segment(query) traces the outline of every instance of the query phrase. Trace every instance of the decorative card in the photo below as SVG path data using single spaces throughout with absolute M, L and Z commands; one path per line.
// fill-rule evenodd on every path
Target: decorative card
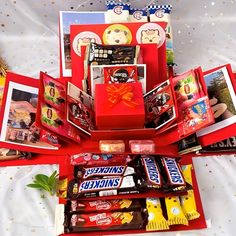
M 169 79 L 159 85 L 151 91 L 144 96 L 145 106 L 145 115 L 146 113 L 145 124 L 146 128 L 152 128 L 159 129 L 168 124 L 176 118 L 176 109 L 171 87 Z
M 67 119 L 69 123 L 70 123 L 90 136 L 90 132 L 91 128 L 93 130 L 95 126 L 94 115 L 94 103 L 93 98 L 74 85 L 72 83 L 68 82 L 67 91 Z
M 91 94 L 94 98 L 95 88 L 96 84 L 110 83 L 121 83 L 140 82 L 142 85 L 143 94 L 147 93 L 146 92 L 146 65 L 144 64 L 137 64 L 135 65 L 93 65 L 90 67 L 91 73 Z

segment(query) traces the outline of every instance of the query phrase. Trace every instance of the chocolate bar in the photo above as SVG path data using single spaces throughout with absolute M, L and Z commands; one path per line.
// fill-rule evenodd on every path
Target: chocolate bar
M 75 177 L 82 179 L 101 178 L 107 177 L 110 176 L 125 176 L 134 174 L 135 172 L 134 168 L 126 165 L 114 165 L 110 166 L 104 166 L 86 167 L 75 167 Z
M 91 201 L 87 200 L 85 201 L 77 200 L 67 201 L 66 207 L 68 211 L 72 212 L 83 213 L 97 212 L 118 211 L 131 211 L 141 209 L 141 205 L 139 199 L 112 199 L 110 200 L 97 200 Z
M 155 143 L 151 140 L 130 140 L 129 143 L 130 148 L 132 153 L 141 154 L 139 153 L 145 154 L 150 153 L 154 153 L 155 151 Z
M 110 212 L 82 214 L 76 213 L 69 216 L 68 216 L 65 227 L 68 233 L 69 232 L 73 233 L 80 232 L 92 231 L 113 230 L 120 230 L 135 229 L 139 229 L 143 228 L 144 224 L 144 217 L 143 217 L 141 212 L 137 211 L 131 211 L 127 212 Z
M 75 179 L 71 180 L 68 185 L 68 195 L 70 199 L 76 199 L 82 197 L 88 197 L 107 196 L 124 194 L 139 193 L 139 189 L 137 188 L 137 184 L 135 179 L 134 176 L 125 176 L 123 177 L 119 176 L 117 177 L 109 177 L 101 179 L 93 179 L 85 180 L 79 181 L 81 180 Z
M 90 45 L 87 53 L 88 63 L 89 65 L 94 64 L 99 65 L 103 65 L 124 64 L 137 64 L 138 54 L 139 56 L 140 47 L 138 46 L 134 46 L 114 45 L 101 45 L 94 43 L 90 43 Z
M 113 165 L 124 165 L 129 162 L 131 161 L 131 157 L 129 155 L 119 154 L 108 154 L 84 153 L 81 153 L 77 154 L 71 155 L 70 160 L 71 165 L 76 166 L 94 166 Z

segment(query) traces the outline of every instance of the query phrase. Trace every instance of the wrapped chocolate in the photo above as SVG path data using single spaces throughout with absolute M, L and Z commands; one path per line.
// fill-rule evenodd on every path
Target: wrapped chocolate
M 130 4 L 123 1 L 108 0 L 110 1 L 106 1 L 107 8 L 106 19 L 106 23 L 114 23 L 129 22 L 129 16 Z
M 167 60 L 167 64 L 173 64 L 174 60 L 173 43 L 173 36 L 170 18 L 170 14 L 172 9 L 172 6 L 170 5 L 156 5 L 154 4 L 149 6 L 150 22 L 166 22 L 167 24 L 165 31 L 166 31 L 166 48 Z
M 92 179 L 86 180 L 74 179 L 69 182 L 68 189 L 68 195 L 70 199 L 77 199 L 83 197 L 89 197 L 106 196 L 119 195 L 124 194 L 139 193 L 138 185 L 134 176 L 130 175 L 131 176 L 126 176 L 110 177 L 99 179 Z
M 148 20 L 147 11 L 143 9 L 130 8 L 129 15 L 129 21 L 132 22 L 148 22 Z
M 140 50 L 140 46 L 135 46 L 115 45 L 101 45 L 94 43 L 90 43 L 89 47 L 87 47 L 86 56 L 89 65 L 93 64 L 98 65 L 106 65 L 125 64 L 137 64 L 139 54 Z
M 130 140 L 129 142 L 129 146 L 132 153 L 140 154 L 144 154 L 153 153 L 155 152 L 155 145 L 154 141 L 150 140 Z
M 124 153 L 125 151 L 125 144 L 123 140 L 100 140 L 99 143 L 99 148 L 102 153 Z
M 139 199 L 112 199 L 110 200 L 85 200 L 87 201 L 76 200 L 68 201 L 65 207 L 69 210 L 67 211 L 81 213 L 83 212 L 86 213 L 94 212 L 121 211 L 128 211 L 139 210 L 141 209 L 141 205 Z
M 122 164 L 124 165 L 129 162 L 131 161 L 131 157 L 129 155 L 121 154 L 111 154 L 105 153 L 101 154 L 89 153 L 81 153 L 77 154 L 74 154 L 70 156 L 70 161 L 71 165 L 76 166 L 92 166 L 111 165 L 118 165 Z
M 214 143 L 208 146 L 203 147 L 201 151 L 202 152 L 235 152 L 236 150 L 236 136 L 233 136 L 231 137 L 216 143 Z
M 193 190 L 189 190 L 188 189 L 187 194 L 188 195 L 180 196 L 181 206 L 185 215 L 188 220 L 192 220 L 196 219 L 200 217 L 200 215 L 197 210 L 196 205 L 194 194 L 194 192 Z M 186 166 L 182 166 L 182 171 L 185 179 L 191 186 L 192 184 L 192 178 L 191 173 L 192 169 L 192 165 L 184 165 Z
M 188 225 L 188 221 L 184 214 L 180 204 L 180 201 L 178 196 L 173 196 L 175 197 L 166 197 L 165 200 L 167 214 L 168 220 L 168 224 L 171 225 L 177 225 L 181 224 L 184 225 Z
M 164 218 L 162 210 L 161 203 L 159 198 L 147 198 L 146 201 L 146 206 L 148 213 L 148 222 L 146 226 L 146 230 L 148 231 L 167 230 L 169 229 L 168 221 Z
M 113 230 L 117 230 L 138 229 L 143 228 L 144 222 L 144 220 L 141 212 L 137 211 L 131 211 L 127 212 L 111 212 L 82 214 L 78 213 L 73 214 L 68 216 L 66 223 L 66 231 L 71 233 L 91 231 Z
M 74 176 L 77 178 L 83 179 L 100 178 L 105 178 L 111 176 L 121 176 L 134 175 L 135 173 L 135 171 L 133 167 L 125 165 L 110 165 L 108 166 L 104 166 L 86 167 L 78 167 L 80 166 L 75 167 L 75 172 Z

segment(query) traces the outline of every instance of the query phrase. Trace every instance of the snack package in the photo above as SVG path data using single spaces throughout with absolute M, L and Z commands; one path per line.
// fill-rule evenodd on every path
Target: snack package
M 148 222 L 146 226 L 146 230 L 148 231 L 167 230 L 169 229 L 168 221 L 164 218 L 162 210 L 161 203 L 159 198 L 146 198 L 146 206 L 148 213 Z
M 110 1 L 106 1 L 107 8 L 106 17 L 106 23 L 114 23 L 129 22 L 129 16 L 130 4 L 122 1 L 108 0 Z
M 180 201 L 178 196 L 173 196 L 175 197 L 166 197 L 165 200 L 166 207 L 168 220 L 168 224 L 171 225 L 178 225 L 180 224 L 185 225 L 189 225 L 188 221 L 184 214 L 180 204 Z
M 112 199 L 110 200 L 88 200 L 84 201 L 78 200 L 67 201 L 66 208 L 69 208 L 71 213 L 74 212 L 81 213 L 102 212 L 125 211 L 141 210 L 141 205 L 139 199 Z
M 197 210 L 196 205 L 194 194 L 194 192 L 193 190 L 189 190 L 188 189 L 187 194 L 188 195 L 180 196 L 181 206 L 185 215 L 188 220 L 192 220 L 196 219 L 200 217 L 200 215 Z M 192 169 L 192 165 L 184 165 L 186 166 L 182 166 L 182 169 L 185 180 L 191 185 L 192 185 L 192 178 L 191 173 Z
M 12 149 L 0 148 L 0 161 L 5 161 L 19 159 L 30 159 L 31 157 L 31 153 L 27 152 L 24 152 Z
M 165 31 L 166 31 L 166 48 L 167 60 L 167 64 L 171 64 L 170 65 L 174 63 L 173 41 L 173 36 L 171 24 L 170 15 L 172 8 L 172 6 L 170 5 L 151 5 L 148 7 L 150 18 L 150 22 L 166 22 L 167 24 Z
M 90 231 L 94 231 L 115 230 L 119 230 L 138 229 L 143 228 L 144 222 L 144 220 L 141 212 L 137 211 L 121 212 L 115 212 L 92 213 L 75 213 L 71 215 L 67 215 L 67 219 L 65 229 L 66 227 L 67 232 L 74 233 Z
M 125 144 L 123 140 L 100 140 L 99 143 L 99 150 L 103 153 L 121 153 L 125 152 Z
M 148 20 L 147 11 L 142 9 L 130 8 L 129 13 L 129 22 L 148 22 Z
M 92 153 L 78 153 L 80 154 L 75 154 L 71 155 L 70 160 L 71 165 L 76 166 L 93 166 L 112 165 L 116 164 L 118 165 L 122 164 L 126 164 L 132 160 L 130 156 L 131 155 L 119 154 L 112 154 L 104 153 L 100 154 Z
M 140 154 L 144 154 L 153 153 L 155 152 L 155 143 L 151 140 L 129 140 L 129 146 L 132 153 Z

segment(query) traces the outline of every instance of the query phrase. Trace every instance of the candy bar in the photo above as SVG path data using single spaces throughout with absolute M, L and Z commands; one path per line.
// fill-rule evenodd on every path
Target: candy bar
M 82 214 L 76 213 L 71 215 L 67 217 L 66 226 L 66 231 L 71 233 L 91 231 L 113 230 L 117 230 L 138 229 L 143 228 L 144 222 L 144 220 L 141 212 L 135 211 L 130 211 L 128 212 L 112 212 L 96 213 Z
M 142 181 L 141 186 L 149 188 L 158 188 L 162 187 L 162 177 L 158 166 L 154 158 L 155 157 L 147 156 L 142 156 L 141 159 L 142 167 L 141 172 L 142 170 Z
M 90 45 L 88 48 L 88 52 L 86 52 L 86 58 L 88 58 L 88 63 L 89 65 L 93 64 L 102 65 L 126 64 L 137 64 L 140 48 L 139 46 L 133 46 L 113 45 L 101 45 L 94 43 L 90 43 Z
M 196 219 L 200 217 L 200 215 L 197 210 L 195 201 L 194 192 L 193 190 L 188 190 L 187 193 L 187 195 L 181 196 L 180 197 L 181 206 L 185 215 L 188 220 L 192 220 Z M 192 165 L 184 165 L 186 166 L 182 166 L 182 171 L 186 181 L 187 182 L 191 185 L 192 185 L 192 178 L 191 173 L 192 169 Z
M 169 185 L 174 186 L 185 186 L 186 184 L 186 183 L 183 177 L 179 164 L 177 163 L 175 158 L 162 158 L 162 163 L 166 171 L 168 182 Z
M 68 201 L 66 207 L 70 209 L 68 210 L 71 212 L 83 213 L 81 212 L 88 213 L 93 212 L 122 211 L 131 211 L 141 209 L 141 205 L 139 200 L 137 199 L 113 199 L 109 200 L 100 200 L 88 201 L 90 200 L 83 201 L 71 200 L 73 201 Z
M 132 175 L 135 173 L 134 168 L 126 165 L 114 165 L 110 166 L 104 166 L 86 167 L 75 167 L 75 177 L 82 179 L 101 178 L 107 177 L 110 176 L 123 176 Z
M 80 154 L 75 154 L 70 156 L 71 165 L 78 166 L 92 166 L 111 165 L 118 165 L 122 164 L 124 165 L 129 162 L 131 161 L 131 157 L 129 155 L 119 154 L 103 154 L 83 153 L 78 153 Z
M 169 228 L 169 226 L 167 220 L 164 218 L 161 205 L 160 199 L 156 198 L 147 198 L 146 201 L 146 206 L 148 213 L 148 222 L 146 226 L 146 230 L 149 231 L 164 230 L 168 230 Z
M 178 224 L 188 225 L 188 221 L 184 214 L 180 204 L 179 197 L 177 196 L 173 197 L 166 197 L 165 200 L 166 207 L 168 220 L 168 224 L 171 225 L 180 225 Z
M 120 177 L 109 177 L 101 179 L 94 179 L 79 181 L 81 180 L 74 179 L 69 182 L 68 189 L 68 194 L 71 199 L 76 199 L 80 197 L 88 197 L 107 196 L 124 194 L 135 193 L 139 193 L 139 191 L 135 182 L 134 176 L 128 176 L 122 177 L 118 176 Z
M 130 140 L 129 142 L 129 146 L 131 150 L 132 153 L 141 154 L 139 153 L 145 154 L 150 153 L 154 153 L 155 151 L 155 143 L 151 140 Z

